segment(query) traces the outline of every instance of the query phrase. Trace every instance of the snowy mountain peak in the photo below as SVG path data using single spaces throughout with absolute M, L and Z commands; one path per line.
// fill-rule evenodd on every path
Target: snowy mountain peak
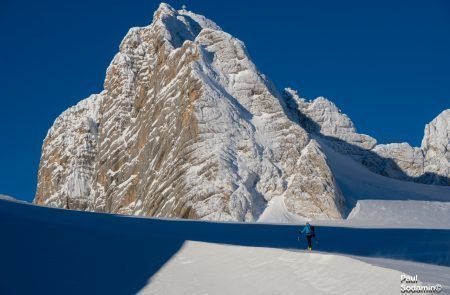
M 187 18 L 191 18 L 196 22 L 203 28 L 206 29 L 217 30 L 221 31 L 222 29 L 216 23 L 202 15 L 183 9 L 182 10 L 178 10 L 178 13 L 183 16 Z
M 257 68 L 250 58 L 243 42 L 224 32 L 207 18 L 185 10 L 177 11 L 163 3 L 156 12 L 152 24 L 146 27 L 131 29 L 120 45 L 120 50 L 108 68 L 102 94 L 75 107 L 61 116 L 44 143 L 35 202 L 59 207 L 140 215 L 227 220 L 257 220 L 273 196 L 285 196 L 287 208 L 293 213 L 308 217 L 341 218 L 344 210 L 343 199 L 319 146 L 311 140 L 307 132 L 284 113 L 285 107 L 273 85 Z M 86 120 L 92 120 L 97 129 L 77 128 Z
M 163 217 L 176 217 L 213 220 L 255 221 L 266 210 L 268 202 L 278 196 L 284 201 L 286 210 L 303 218 L 342 218 L 348 211 L 346 200 L 329 166 L 324 142 L 333 145 L 343 153 L 361 158 L 376 145 L 376 140 L 366 135 L 358 134 L 351 120 L 330 101 L 324 98 L 307 101 L 299 97 L 296 91 L 288 88 L 282 97 L 269 80 L 260 72 L 252 61 L 243 42 L 223 31 L 216 24 L 205 17 L 186 10 L 176 10 L 166 4 L 161 4 L 149 26 L 130 29 L 107 70 L 103 91 L 81 102 L 60 115 L 51 128 L 43 144 L 35 203 L 72 209 Z
M 203 29 L 222 30 L 214 22 L 208 19 L 203 16 L 184 9 L 176 10 L 166 3 L 162 3 L 154 14 L 153 19 L 152 26 L 159 28 L 163 37 L 170 43 L 173 48 L 180 48 L 185 41 L 193 41 L 201 31 Z
M 177 12 L 173 7 L 166 3 L 162 2 L 163 3 L 160 3 L 156 11 L 155 11 L 153 16 L 155 20 L 163 16 L 164 15 L 175 15 Z

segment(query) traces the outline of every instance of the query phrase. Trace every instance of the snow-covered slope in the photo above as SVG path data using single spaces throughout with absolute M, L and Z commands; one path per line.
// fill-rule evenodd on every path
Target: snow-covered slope
M 257 222 L 270 223 L 304 223 L 307 219 L 294 214 L 290 213 L 287 208 L 283 196 L 278 196 L 273 198 L 268 204 L 267 207 L 259 218 Z
M 443 228 L 450 229 L 450 202 L 411 201 L 392 201 L 370 200 L 358 201 L 357 205 L 349 215 L 346 221 L 347 225 L 355 224 L 362 225 L 369 225 L 375 227 L 392 227 L 431 228 Z
M 6 195 L 0 194 L 0 199 L 3 200 L 12 201 L 16 201 L 16 199 L 10 196 Z
M 8 195 L 0 194 L 0 200 L 4 200 L 9 201 L 16 202 L 24 204 L 31 204 L 23 200 L 17 199 Z
M 400 273 L 418 274 L 421 281 L 425 283 L 448 285 L 450 273 L 450 230 L 434 229 L 391 229 L 355 228 L 320 226 L 316 227 L 317 241 L 313 253 L 305 253 L 305 240 L 297 240 L 299 225 L 288 225 L 171 220 L 140 218 L 117 215 L 64 210 L 0 200 L 0 224 L 2 228 L 2 241 L 0 245 L 0 294 L 135 294 L 140 290 L 162 294 L 170 294 L 181 290 L 183 294 L 199 294 L 202 290 L 214 294 L 229 290 L 233 294 L 255 294 L 257 290 L 264 294 L 302 294 L 301 290 L 309 290 L 309 294 L 368 294 L 364 291 L 385 295 L 396 294 L 400 287 Z
M 396 294 L 400 289 L 400 278 L 403 272 L 378 266 L 352 258 L 336 255 L 290 251 L 278 249 L 231 246 L 192 242 L 187 242 L 162 268 L 139 293 L 140 294 L 266 294 L 312 294 L 316 295 L 335 294 L 357 295 L 364 294 L 380 295 L 385 294 Z M 438 273 L 443 269 L 435 266 L 428 266 L 428 273 Z M 448 281 L 434 281 L 435 284 L 439 283 L 444 284 L 444 289 L 449 287 Z
M 315 220 L 313 224 L 354 227 L 368 227 L 391 228 L 435 228 L 450 229 L 450 202 L 426 201 L 374 200 L 360 200 L 353 209 L 345 220 L 337 221 L 333 221 Z
M 388 200 L 359 200 L 345 220 L 326 220 L 320 219 L 308 220 L 315 225 L 319 225 L 373 228 L 421 228 L 450 229 L 450 202 L 428 201 Z M 286 207 L 282 197 L 275 197 L 269 202 L 268 206 L 257 222 L 283 224 L 283 223 L 300 224 L 304 224 L 307 220 L 289 212 Z
M 408 182 L 395 179 L 380 175 L 370 171 L 364 166 L 348 156 L 340 153 L 329 147 L 327 140 L 321 140 L 321 146 L 327 157 L 327 160 L 337 180 L 340 187 L 348 201 L 356 203 L 357 200 L 367 199 L 390 200 L 407 200 L 450 201 L 450 186 L 445 186 L 426 185 L 420 183 Z

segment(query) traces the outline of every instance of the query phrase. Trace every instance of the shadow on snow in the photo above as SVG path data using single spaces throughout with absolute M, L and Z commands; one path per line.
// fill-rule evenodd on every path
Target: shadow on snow
M 180 249 L 184 242 L 189 240 L 247 246 L 295 249 L 305 249 L 304 239 L 297 240 L 300 225 L 286 225 L 243 223 L 225 223 L 182 220 L 170 220 L 124 217 L 116 215 L 63 210 L 29 205 L 0 200 L 0 223 L 2 238 L 0 246 L 0 294 L 87 294 L 91 293 L 132 294 L 140 290 L 157 271 Z M 334 253 L 392 258 L 450 266 L 450 230 L 424 229 L 373 229 L 326 227 L 316 227 L 318 242 L 314 249 Z

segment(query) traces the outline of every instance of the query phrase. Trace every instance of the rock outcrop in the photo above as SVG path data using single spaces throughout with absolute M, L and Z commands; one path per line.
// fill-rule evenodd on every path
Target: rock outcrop
M 424 172 L 426 176 L 430 178 L 429 183 L 450 185 L 450 108 L 444 111 L 425 127 L 425 134 L 421 146 L 421 148 L 424 154 Z M 433 177 L 433 175 L 438 175 L 438 177 Z
M 300 124 L 306 128 L 310 133 L 317 134 L 339 140 L 359 148 L 366 149 L 373 149 L 377 143 L 375 139 L 367 135 L 358 133 L 351 119 L 345 114 L 331 101 L 323 97 L 319 97 L 311 101 L 307 101 L 299 96 L 297 92 L 290 88 L 286 88 L 283 93 L 285 98 L 293 109 L 298 109 L 300 116 L 302 119 Z M 343 146 L 339 147 L 344 150 Z
M 376 146 L 373 150 L 375 153 L 373 157 L 380 156 L 379 164 L 378 165 L 380 170 L 379 172 L 384 175 L 400 179 L 417 178 L 421 176 L 424 172 L 424 156 L 423 151 L 419 148 L 413 147 L 407 143 L 393 143 L 391 144 L 381 144 Z
M 36 196 L 34 202 L 40 204 L 45 204 L 57 207 L 86 209 L 88 205 L 88 197 L 93 191 L 94 166 L 98 148 L 99 108 L 103 97 L 100 93 L 99 95 L 93 95 L 62 113 L 56 120 L 53 126 L 48 132 L 43 145 L 40 165 L 38 175 L 38 186 Z
M 425 133 L 421 147 L 413 147 L 407 143 L 377 144 L 376 140 L 370 136 L 358 133 L 353 123 L 348 116 L 341 112 L 334 103 L 322 96 L 311 101 L 307 101 L 299 96 L 296 90 L 288 88 L 284 91 L 284 98 L 291 109 L 297 109 L 301 117 L 300 124 L 311 133 L 321 137 L 322 141 L 329 145 L 339 152 L 350 156 L 366 166 L 372 171 L 382 175 L 403 180 L 429 184 L 450 185 L 450 110 L 445 110 L 430 123 L 425 126 Z

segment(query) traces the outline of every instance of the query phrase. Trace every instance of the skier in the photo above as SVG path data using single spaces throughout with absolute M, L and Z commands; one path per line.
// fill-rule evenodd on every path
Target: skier
M 311 251 L 312 249 L 312 238 L 315 237 L 315 230 L 314 226 L 312 226 L 307 222 L 305 226 L 301 232 L 299 233 L 301 234 L 305 234 L 307 239 L 308 245 L 308 250 Z

